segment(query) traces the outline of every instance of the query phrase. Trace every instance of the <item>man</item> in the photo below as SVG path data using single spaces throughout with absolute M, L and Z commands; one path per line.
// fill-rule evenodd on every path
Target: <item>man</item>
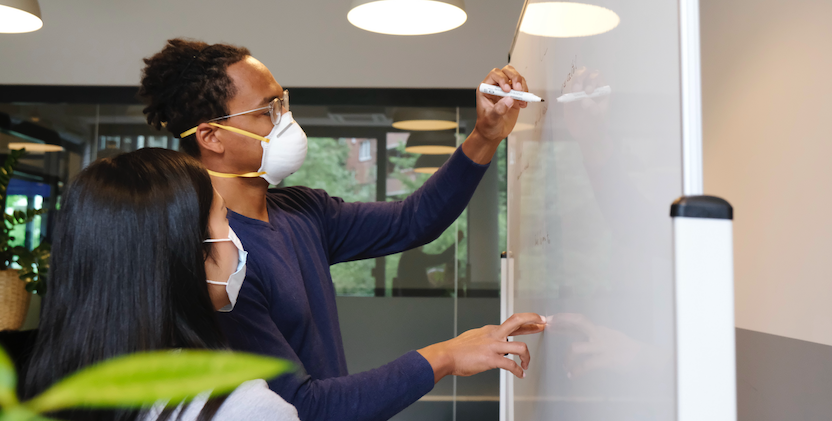
M 431 390 L 434 384 L 447 375 L 470 375 L 499 367 L 523 378 L 530 356 L 524 343 L 506 341 L 509 335 L 541 332 L 546 322 L 540 315 L 529 313 L 514 315 L 502 325 L 471 330 L 451 340 L 413 351 L 377 369 L 348 376 L 329 266 L 339 262 L 383 256 L 423 245 L 438 237 L 463 211 L 502 139 L 512 130 L 522 104 L 477 93 L 478 119 L 475 129 L 455 154 L 423 186 L 402 202 L 346 203 L 319 190 L 297 187 L 269 190 L 270 186 L 298 169 L 306 154 L 306 138 L 287 110 L 286 93 L 265 66 L 250 55 L 248 49 L 173 38 L 161 52 L 145 60 L 140 96 L 146 101 L 147 122 L 157 127 L 164 126 L 180 138 L 183 150 L 201 159 L 230 210 L 228 220 L 249 254 L 246 276 L 233 311 L 219 316 L 232 348 L 289 359 L 302 368 L 300 375 L 283 376 L 270 382 L 270 387 L 297 408 L 302 420 L 373 420 L 390 418 Z M 526 91 L 525 81 L 512 67 L 492 70 L 483 82 Z M 519 355 L 521 366 L 503 355 Z

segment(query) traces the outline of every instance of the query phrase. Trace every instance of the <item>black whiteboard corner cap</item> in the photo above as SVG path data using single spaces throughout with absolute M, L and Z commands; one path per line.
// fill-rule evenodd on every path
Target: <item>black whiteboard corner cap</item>
M 733 208 L 729 202 L 719 197 L 702 195 L 693 195 L 691 196 L 683 196 L 675 200 L 671 206 L 670 215 L 672 217 L 706 218 L 713 219 L 722 219 L 733 220 Z

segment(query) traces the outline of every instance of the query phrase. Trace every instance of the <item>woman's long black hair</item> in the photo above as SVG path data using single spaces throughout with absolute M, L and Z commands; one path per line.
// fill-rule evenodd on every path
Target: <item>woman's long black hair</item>
M 215 317 L 215 310 L 207 290 L 204 262 L 207 250 L 202 242 L 208 238 L 208 217 L 214 194 L 209 175 L 197 160 L 182 153 L 163 149 L 148 148 L 97 161 L 81 172 L 64 195 L 53 235 L 50 289 L 43 299 L 39 331 L 24 383 L 24 397 L 31 398 L 69 374 L 94 363 L 116 356 L 135 352 L 176 348 L 223 349 L 227 346 Z M 127 420 L 136 418 L 138 411 L 94 411 L 82 410 L 54 414 L 63 419 Z M 210 418 L 222 402 L 211 401 L 199 418 Z

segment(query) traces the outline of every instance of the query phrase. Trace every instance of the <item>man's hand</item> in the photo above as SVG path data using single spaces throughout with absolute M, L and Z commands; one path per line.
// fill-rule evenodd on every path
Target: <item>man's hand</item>
M 524 108 L 529 104 L 521 101 L 516 101 L 511 98 L 488 95 L 477 90 L 477 120 L 476 125 L 470 136 L 462 146 L 464 153 L 475 162 L 482 164 L 489 163 L 501 140 L 505 138 L 513 129 L 517 120 L 520 108 Z M 483 81 L 483 83 L 500 86 L 505 93 L 513 90 L 528 92 L 525 78 L 516 71 L 510 64 L 501 69 L 493 69 Z
M 481 328 L 467 331 L 453 339 L 426 347 L 418 351 L 433 367 L 436 382 L 448 375 L 468 376 L 492 369 L 499 368 L 510 371 L 519 378 L 525 377 L 524 370 L 529 368 L 530 356 L 526 343 L 520 342 L 507 342 L 509 336 L 539 333 L 545 328 L 546 318 L 534 313 L 521 313 L 512 315 L 500 326 L 487 325 Z M 521 366 L 512 360 L 504 357 L 505 353 L 520 356 Z

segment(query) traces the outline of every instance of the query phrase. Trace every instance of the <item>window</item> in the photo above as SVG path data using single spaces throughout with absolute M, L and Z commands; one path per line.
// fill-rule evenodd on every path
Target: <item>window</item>
M 368 161 L 372 159 L 371 144 L 369 140 L 365 140 L 361 142 L 359 150 L 359 161 L 362 162 Z
M 480 239 L 500 225 L 499 242 L 504 245 L 505 209 L 505 142 L 494 159 L 500 176 L 487 178 L 480 184 L 492 183 L 494 188 L 481 189 L 493 196 L 474 195 L 471 208 L 434 241 L 403 253 L 335 264 L 330 268 L 350 371 L 370 370 L 380 362 L 427 344 L 443 340 L 469 328 L 495 322 L 499 317 L 499 252 L 505 248 Z M 404 200 L 421 186 L 430 176 L 414 171 L 419 155 L 405 151 L 410 132 L 392 127 L 397 108 L 460 103 L 457 114 L 461 136 L 471 132 L 477 119 L 471 90 L 416 90 L 403 95 L 399 90 L 363 89 L 358 102 L 352 91 L 307 88 L 292 92 L 299 100 L 292 104 L 293 117 L 308 135 L 308 151 L 303 167 L 282 181 L 281 186 L 299 185 L 321 189 L 348 202 L 378 202 Z M 41 207 L 58 211 L 63 187 L 83 168 L 96 159 L 145 147 L 179 148 L 179 140 L 165 130 L 156 130 L 146 124 L 141 105 L 134 103 L 135 88 L 125 89 L 123 103 L 73 104 L 74 90 L 52 98 L 53 103 L 31 104 L 26 95 L 0 104 L 0 133 L 4 128 L 2 116 L 8 115 L 12 125 L 38 117 L 38 124 L 59 132 L 67 151 L 29 157 L 18 167 L 31 177 L 11 180 L 6 208 L 23 210 Z M 496 399 L 499 393 L 498 371 L 492 371 L 468 378 L 446 378 L 433 388 L 431 398 L 409 408 L 408 419 L 472 418 L 471 411 L 484 420 L 497 420 Z M 16 229 L 13 234 L 19 244 L 34 248 L 42 238 L 48 241 L 51 213 Z M 457 415 L 450 404 L 457 394 L 478 399 L 468 400 Z M 367 330 L 382 318 L 393 330 Z M 52 96 L 63 87 L 38 87 Z M 5 138 L 0 135 L 0 152 Z

